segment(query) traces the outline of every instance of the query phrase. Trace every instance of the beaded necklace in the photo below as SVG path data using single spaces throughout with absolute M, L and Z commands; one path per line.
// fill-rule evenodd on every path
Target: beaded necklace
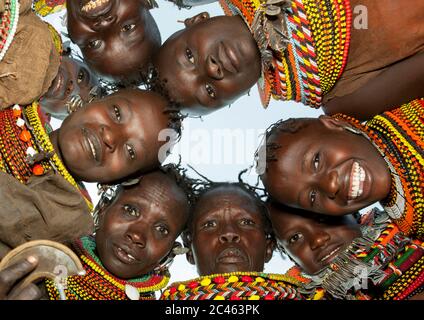
M 389 215 L 406 235 L 411 235 L 422 240 L 424 236 L 423 216 L 424 206 L 424 100 L 417 99 L 398 108 L 379 115 L 362 125 L 354 118 L 342 115 L 335 115 L 348 122 L 366 135 L 383 156 L 391 171 L 392 181 L 390 194 L 381 202 L 384 208 Z
M 48 135 L 52 130 L 45 116 L 42 112 L 38 103 L 34 102 L 33 104 L 25 107 L 17 106 L 0 111 L 0 170 L 13 176 L 21 182 L 25 184 L 32 175 L 42 175 L 52 169 L 61 175 L 78 190 L 80 191 L 91 211 L 93 207 L 89 196 L 82 184 L 77 183 L 68 171 L 54 150 L 53 146 Z
M 20 5 L 18 0 L 5 0 L 5 9 L 3 13 L 0 17 L 1 21 L 0 28 L 0 61 L 2 61 L 4 57 L 14 38 L 18 24 L 19 16 L 19 11 Z
M 163 300 L 304 300 L 303 296 L 298 292 L 297 288 L 300 283 L 295 279 L 285 275 L 271 274 L 256 272 L 232 272 L 234 273 L 216 274 L 201 277 L 188 281 L 175 283 L 165 290 L 161 298 Z
M 300 276 L 304 277 L 302 293 L 317 296 L 317 290 L 322 298 L 325 293 L 328 298 L 362 300 L 376 299 L 393 300 L 403 300 L 422 291 L 424 283 L 424 246 L 422 242 L 417 240 L 412 240 L 404 235 L 396 225 L 392 223 L 387 214 L 383 212 L 373 212 L 371 225 L 361 225 L 362 237 L 355 239 L 349 247 L 335 259 L 331 263 L 328 267 L 317 275 L 310 276 L 300 272 Z M 295 270 L 291 270 L 289 274 L 295 274 Z
M 321 107 L 322 96 L 329 92 L 343 72 L 347 59 L 350 41 L 351 13 L 350 0 L 219 0 L 226 15 L 241 15 L 253 34 L 261 53 L 262 63 L 262 72 L 258 85 L 263 107 L 268 106 L 271 95 L 276 100 L 294 100 L 315 108 Z M 263 38 L 270 39 L 269 31 L 270 27 L 264 27 L 272 17 L 276 17 L 278 13 L 283 12 L 282 28 L 275 33 L 287 41 L 286 47 L 274 46 L 267 41 L 268 46 L 263 46 Z M 262 25 L 257 25 L 256 21 L 261 21 Z M 271 56 L 271 62 L 267 62 Z
M 95 251 L 96 245 L 93 236 L 83 237 L 79 240 L 75 242 L 73 246 L 74 250 L 79 256 L 86 272 L 85 276 L 72 276 L 67 278 L 64 292 L 67 299 L 72 300 L 128 300 L 125 290 L 127 285 L 129 285 L 137 290 L 140 295 L 140 300 L 151 300 L 155 299 L 154 292 L 163 288 L 168 284 L 169 278 L 169 274 L 167 271 L 160 274 L 153 273 L 147 274 L 135 279 L 125 280 L 117 278 L 105 269 Z M 58 300 L 60 297 L 59 292 L 52 280 L 46 280 L 46 287 L 51 300 Z
M 50 14 L 52 14 L 60 11 L 66 8 L 66 0 L 33 0 L 33 10 L 38 14 L 44 17 Z

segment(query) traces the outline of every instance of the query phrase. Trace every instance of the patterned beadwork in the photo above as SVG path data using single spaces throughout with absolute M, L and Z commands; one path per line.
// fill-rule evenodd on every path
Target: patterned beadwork
M 14 38 L 18 24 L 19 16 L 20 5 L 18 0 L 9 0 L 5 2 L 5 10 L 1 16 L 0 33 L 0 61 L 2 61 L 4 57 Z
M 405 234 L 410 235 L 422 240 L 424 236 L 423 216 L 424 206 L 424 100 L 417 99 L 398 108 L 384 113 L 375 117 L 363 125 L 352 117 L 336 115 L 365 133 L 380 152 L 386 161 L 391 171 L 392 181 L 390 195 L 381 202 L 386 211 Z
M 33 10 L 39 15 L 44 17 L 50 14 L 52 14 L 60 11 L 66 8 L 66 0 L 33 0 Z
M 257 82 L 263 105 L 267 106 L 271 96 L 278 100 L 293 100 L 317 108 L 321 106 L 322 96 L 331 90 L 335 83 L 342 73 L 346 64 L 350 42 L 351 16 L 350 0 L 291 0 L 291 7 L 287 9 L 285 16 L 290 42 L 285 52 L 272 52 L 273 60 L 270 67 L 263 67 L 261 79 Z M 267 1 L 263 0 L 220 0 L 221 5 L 227 15 L 241 15 L 250 28 L 255 16 Z
M 355 247 L 354 250 L 349 249 L 349 259 L 353 260 L 358 259 L 365 263 L 373 269 L 377 268 L 382 272 L 380 276 L 373 280 L 368 278 L 366 289 L 361 286 L 360 288 L 349 292 L 350 299 L 367 300 L 371 299 L 386 300 L 400 300 L 407 299 L 418 292 L 418 290 L 424 286 L 424 242 L 417 240 L 413 240 L 402 233 L 397 225 L 389 221 L 385 222 L 383 227 L 377 234 L 373 243 L 369 247 Z M 289 270 L 287 274 L 294 275 L 296 274 L 306 288 L 310 285 L 312 277 L 303 273 L 300 268 L 296 266 Z M 329 265 L 328 271 L 321 273 L 322 280 L 323 279 L 347 277 L 340 274 L 340 269 L 333 265 Z M 368 225 L 375 231 L 376 229 L 373 221 Z M 315 289 L 321 293 L 322 287 L 319 285 Z M 342 278 L 342 281 L 346 282 L 350 281 L 350 279 Z M 315 278 L 315 284 L 319 283 Z M 327 295 L 326 298 L 333 298 Z
M 217 274 L 200 277 L 192 280 L 174 283 L 163 292 L 161 300 L 301 300 L 305 298 L 298 292 L 297 288 L 300 282 L 293 278 L 288 276 L 255 272 L 232 272 L 234 273 Z
M 96 243 L 93 237 L 83 237 L 75 242 L 73 246 L 74 250 L 79 256 L 86 272 L 85 276 L 71 276 L 67 278 L 64 292 L 67 300 L 128 300 L 125 290 L 125 285 L 130 285 L 135 288 L 140 294 L 140 300 L 150 300 L 155 299 L 154 292 L 163 288 L 169 283 L 169 274 L 166 272 L 162 274 L 150 273 L 135 279 L 126 280 L 117 278 L 106 270 L 97 256 L 95 252 Z M 50 280 L 46 280 L 45 282 L 48 293 L 51 300 L 56 300 L 60 299 L 60 294 L 54 282 Z
M 53 169 L 64 177 L 71 184 L 80 191 L 91 211 L 93 207 L 89 196 L 84 187 L 76 182 L 67 170 L 55 152 L 48 135 L 51 128 L 42 112 L 38 103 L 34 102 L 33 104 L 25 107 L 16 106 L 0 111 L 0 169 L 4 172 L 12 175 L 22 183 L 26 183 L 33 174 L 37 175 L 41 175 L 51 169 Z M 27 157 L 36 155 L 37 153 L 46 154 L 50 153 L 54 155 L 50 158 L 46 157 L 32 165 Z

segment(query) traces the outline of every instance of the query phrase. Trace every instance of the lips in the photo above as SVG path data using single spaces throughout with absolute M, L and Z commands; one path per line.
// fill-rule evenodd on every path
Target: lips
M 245 254 L 240 249 L 233 247 L 231 247 L 224 250 L 219 254 L 217 258 L 217 262 L 223 264 L 238 264 L 246 262 L 248 260 Z
M 125 246 L 114 245 L 113 248 L 115 255 L 122 263 L 127 264 L 133 264 L 141 262 L 136 258 L 134 253 L 128 248 Z
M 49 88 L 48 92 L 50 97 L 63 97 L 66 89 L 64 84 L 65 82 L 64 72 L 62 68 L 62 67 L 60 67 L 58 72 L 51 85 Z
M 224 69 L 233 74 L 238 73 L 239 67 L 239 62 L 237 54 L 234 49 L 226 45 L 222 42 L 221 42 L 218 47 L 218 58 L 220 62 L 221 62 Z
M 100 163 L 100 162 L 102 158 L 102 151 L 103 153 L 101 141 L 97 135 L 91 130 L 87 128 L 83 127 L 81 130 L 84 138 L 84 142 L 86 147 L 87 152 L 90 158 L 92 158 L 96 163 Z
M 339 244 L 338 245 L 332 246 L 323 252 L 322 253 L 318 259 L 318 262 L 322 264 L 328 265 L 334 258 L 336 258 L 339 253 L 340 253 L 343 246 L 344 245 Z
M 364 183 L 366 178 L 366 174 L 365 170 L 359 163 L 355 161 L 352 165 L 350 175 L 348 190 L 348 200 L 355 200 L 362 196 L 364 191 Z
M 104 15 L 110 11 L 114 2 L 111 0 L 91 0 L 83 4 L 81 2 L 81 12 L 85 15 L 94 18 L 94 17 L 98 17 Z

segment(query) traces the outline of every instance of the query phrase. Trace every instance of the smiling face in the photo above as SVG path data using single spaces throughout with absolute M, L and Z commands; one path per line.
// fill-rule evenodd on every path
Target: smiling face
M 91 103 L 78 110 L 67 117 L 60 128 L 50 135 L 52 142 L 68 170 L 76 180 L 91 182 L 109 183 L 120 179 L 137 172 L 145 172 L 159 165 L 158 153 L 161 146 L 164 142 L 158 141 L 158 136 L 160 131 L 167 128 L 169 118 L 165 114 L 166 101 L 156 93 L 135 89 L 127 90 L 121 90 L 114 94 Z
M 84 63 L 66 56 L 63 56 L 58 73 L 47 92 L 40 100 L 43 110 L 55 116 L 59 116 L 63 118 L 67 113 L 66 103 L 74 96 L 79 95 L 85 103 L 89 101 L 90 97 L 90 92 L 94 86 L 98 86 L 99 82 L 96 76 L 94 76 Z
M 67 0 L 68 14 L 68 31 L 70 39 L 79 46 L 88 65 L 100 75 L 110 79 L 119 81 L 123 80 L 140 82 L 140 71 L 144 71 L 153 54 L 157 51 L 161 43 L 159 30 L 144 1 L 140 0 L 99 0 L 95 1 L 79 0 Z
M 193 257 L 190 262 L 196 264 L 199 275 L 243 271 L 263 271 L 264 263 L 269 261 L 272 257 L 273 245 L 273 240 L 267 239 L 264 215 L 253 198 L 240 188 L 232 186 L 224 186 L 215 188 L 203 195 L 194 210 L 191 226 L 192 251 Z
M 153 58 L 153 62 L 158 72 L 161 82 L 166 81 L 166 89 L 171 99 L 185 107 L 187 112 L 193 114 L 207 114 L 231 103 L 239 97 L 243 95 L 256 83 L 259 78 L 261 67 L 261 61 L 258 49 L 252 35 L 240 16 L 220 16 L 211 18 L 207 15 L 201 14 L 187 21 L 188 28 L 176 33 L 167 40 L 160 49 L 158 54 Z
M 361 236 L 360 226 L 355 220 L 352 215 L 348 215 L 340 217 L 320 216 L 319 218 L 313 213 L 281 206 L 277 204 L 272 204 L 268 206 L 273 227 L 279 245 L 283 247 L 286 253 L 308 274 L 313 274 L 317 273 L 329 265 L 337 256 L 340 253 L 349 246 L 354 239 Z
M 308 125 L 294 133 L 276 132 L 269 137 L 266 143 L 273 143 L 282 146 L 275 151 L 276 161 L 267 162 L 267 172 L 261 177 L 267 190 L 274 199 L 289 206 L 319 213 L 331 215 L 342 215 L 356 211 L 383 199 L 389 194 L 391 182 L 390 172 L 384 160 L 374 146 L 363 136 L 349 132 L 344 128 L 349 124 L 327 117 L 321 117 L 317 119 L 308 119 Z
M 100 259 L 106 268 L 113 274 L 121 278 L 127 279 L 141 276 L 151 271 L 165 258 L 172 248 L 175 241 L 184 226 L 188 216 L 188 210 L 187 199 L 184 193 L 173 180 L 161 172 L 156 171 L 142 177 L 138 185 L 122 190 L 113 203 L 100 213 L 99 228 L 96 234 L 96 246 Z

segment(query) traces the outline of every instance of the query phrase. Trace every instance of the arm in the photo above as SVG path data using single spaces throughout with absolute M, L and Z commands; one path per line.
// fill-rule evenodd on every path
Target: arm
M 376 115 L 388 110 L 398 107 L 402 104 L 409 102 L 417 98 L 424 97 L 424 53 L 419 53 L 415 55 L 392 65 L 379 75 L 351 94 L 341 97 L 337 97 L 329 101 L 323 108 L 324 112 L 329 115 L 338 113 L 342 113 L 353 116 L 361 120 L 369 119 Z

